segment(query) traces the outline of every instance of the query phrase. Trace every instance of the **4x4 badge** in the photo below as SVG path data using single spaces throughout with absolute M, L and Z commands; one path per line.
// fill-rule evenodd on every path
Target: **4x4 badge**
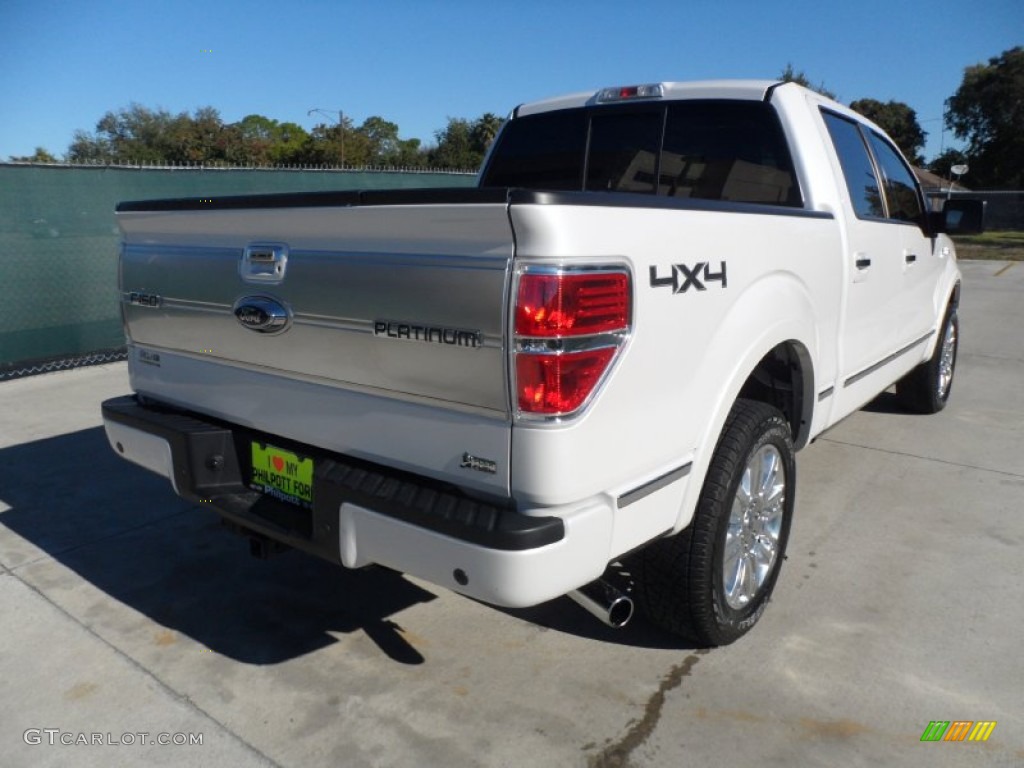
M 721 260 L 718 272 L 711 272 L 710 263 L 698 262 L 692 267 L 682 264 L 671 264 L 671 276 L 659 277 L 657 265 L 649 267 L 650 283 L 651 287 L 671 286 L 674 294 L 684 293 L 692 287 L 699 291 L 707 290 L 705 283 L 719 281 L 722 288 L 727 288 L 726 262 Z

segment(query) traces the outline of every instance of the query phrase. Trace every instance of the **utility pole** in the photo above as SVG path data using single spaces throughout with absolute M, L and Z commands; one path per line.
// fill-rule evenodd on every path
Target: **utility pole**
M 345 163 L 344 134 L 344 117 L 342 109 L 337 109 L 337 118 L 340 132 L 341 164 L 343 168 Z M 322 114 L 333 119 L 333 112 L 320 108 L 313 108 L 307 111 L 307 116 L 317 113 Z

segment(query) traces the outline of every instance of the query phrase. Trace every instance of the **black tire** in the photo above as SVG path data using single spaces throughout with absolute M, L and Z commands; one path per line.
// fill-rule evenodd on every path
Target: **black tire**
M 896 384 L 896 393 L 898 401 L 903 408 L 914 413 L 931 414 L 937 413 L 945 408 L 952 388 L 959 342 L 959 326 L 956 306 L 950 306 L 945 316 L 933 355 L 929 359 L 915 368 Z
M 714 453 L 691 524 L 675 536 L 655 542 L 639 552 L 631 563 L 638 606 L 651 622 L 700 646 L 718 646 L 734 642 L 757 624 L 777 580 L 789 533 L 795 494 L 795 454 L 789 424 L 780 411 L 762 402 L 738 399 L 728 417 Z M 726 542 L 729 537 L 731 553 L 745 553 L 736 558 L 737 566 L 757 546 L 767 552 L 761 540 L 770 538 L 770 534 L 751 534 L 751 528 L 763 523 L 770 513 L 776 534 L 771 561 L 748 596 L 732 592 L 726 573 Z M 745 514 L 738 495 L 745 474 L 759 472 L 754 459 L 775 461 L 775 471 L 781 472 L 782 488 L 781 499 L 774 491 L 770 512 L 759 502 L 751 501 Z M 735 503 L 743 521 L 756 517 L 760 523 L 730 522 Z

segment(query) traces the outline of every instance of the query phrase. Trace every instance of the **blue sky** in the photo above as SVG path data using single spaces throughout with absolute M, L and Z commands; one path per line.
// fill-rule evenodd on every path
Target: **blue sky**
M 92 132 L 103 113 L 136 103 L 177 113 L 213 105 L 226 123 L 254 113 L 311 127 L 325 118 L 306 114 L 311 109 L 341 110 L 357 124 L 376 114 L 399 124 L 401 137 L 429 142 L 450 116 L 474 118 L 488 111 L 504 115 L 519 102 L 617 84 L 716 78 L 774 78 L 790 63 L 849 102 L 860 97 L 903 101 L 915 109 L 928 138 L 926 158 L 939 152 L 943 103 L 959 86 L 965 66 L 983 62 L 1024 41 L 1024 0 L 934 0 L 930 2 L 817 0 L 813 2 L 602 0 L 514 0 L 507 2 L 360 0 L 339 2 L 210 0 L 204 2 L 0 0 L 0 157 L 31 154 L 37 145 L 61 156 L 78 128 Z M 943 146 L 957 144 L 947 131 Z

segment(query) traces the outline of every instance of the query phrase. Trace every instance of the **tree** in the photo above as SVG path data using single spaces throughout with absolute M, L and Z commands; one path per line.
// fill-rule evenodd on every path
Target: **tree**
M 171 120 L 166 137 L 159 139 L 164 146 L 164 162 L 180 163 L 221 164 L 226 160 L 221 138 L 225 127 L 217 110 L 208 106 L 197 109 L 191 117 L 183 112 Z
M 308 134 L 301 126 L 293 122 L 278 123 L 275 140 L 271 153 L 271 161 L 276 164 L 290 164 L 301 162 L 301 156 Z
M 278 125 L 277 121 L 258 114 L 251 114 L 246 116 L 239 122 L 232 124 L 237 131 L 241 144 L 239 151 L 236 155 L 236 163 L 247 165 L 267 165 L 270 161 L 270 153 L 271 147 L 275 140 L 275 133 Z
M 43 147 L 36 147 L 33 155 L 27 156 L 9 156 L 9 161 L 14 162 L 43 163 L 55 164 L 60 161 Z
M 133 103 L 127 107 L 105 113 L 97 123 L 95 132 L 76 131 L 67 153 L 68 161 L 95 163 L 171 163 L 238 166 L 300 164 L 342 167 L 392 166 L 421 167 L 428 163 L 447 168 L 477 168 L 503 121 L 490 112 L 473 121 L 451 118 L 447 127 L 436 133 L 438 145 L 425 151 L 419 139 L 400 139 L 398 125 L 379 116 L 368 117 L 358 128 L 346 116 L 337 124 L 318 124 L 309 132 L 294 122 L 280 122 L 264 115 L 250 114 L 235 123 L 225 124 L 216 109 L 209 106 L 175 114 Z
M 474 122 L 471 131 L 471 139 L 473 146 L 483 154 L 487 154 L 486 153 L 504 123 L 502 118 L 492 113 L 487 112 Z
M 217 140 L 217 149 L 219 156 L 223 157 L 225 166 L 244 166 L 250 163 L 247 147 L 238 123 L 224 125 Z
M 164 163 L 169 161 L 166 156 L 171 147 L 170 142 L 172 116 L 165 110 L 151 110 L 133 102 L 129 107 L 123 108 L 117 112 L 108 112 L 97 122 L 96 133 L 106 139 L 114 157 L 132 162 Z
M 916 166 L 923 166 L 924 160 L 920 153 L 924 146 L 926 134 L 919 125 L 915 111 L 905 103 L 893 101 L 883 103 L 874 99 L 861 99 L 851 102 L 850 107 L 874 122 L 888 134 L 911 163 Z
M 399 140 L 397 160 L 395 164 L 402 167 L 420 167 L 426 165 L 427 161 L 426 153 L 421 148 L 421 141 L 418 139 Z
M 73 135 L 73 139 L 67 151 L 67 157 L 70 162 L 87 163 L 108 163 L 113 162 L 113 150 L 108 139 L 96 136 L 82 130 L 76 130 Z
M 368 158 L 368 165 L 383 166 L 397 164 L 398 156 L 400 152 L 398 133 L 399 129 L 397 125 L 378 116 L 371 116 L 356 130 L 364 136 L 367 142 Z
M 435 132 L 437 146 L 430 151 L 430 164 L 438 167 L 453 168 L 477 168 L 482 160 L 473 150 L 470 136 L 471 130 L 471 125 L 469 121 L 463 118 L 449 118 L 445 129 Z
M 968 141 L 971 186 L 978 188 L 1024 188 L 1024 77 L 1024 47 L 1016 46 L 982 64 L 966 67 L 960 87 L 946 103 L 946 125 L 957 137 Z
M 795 72 L 791 63 L 787 63 L 785 70 L 778 77 L 784 82 L 794 82 L 800 85 L 815 91 L 828 98 L 835 100 L 837 97 L 835 93 L 826 88 L 824 82 L 821 83 L 816 86 L 812 85 L 803 71 Z
M 296 161 L 302 164 L 318 166 L 324 165 L 331 166 L 353 165 L 352 158 L 358 159 L 363 150 L 358 146 L 359 142 L 355 140 L 351 121 L 345 117 L 343 129 L 339 124 L 329 125 L 321 122 L 312 128 Z
M 428 152 L 430 164 L 439 167 L 461 169 L 475 169 L 480 166 L 489 147 L 504 121 L 492 113 L 486 113 L 472 122 L 463 118 L 449 118 L 447 127 L 443 130 L 436 132 L 437 146 Z
M 300 125 L 291 122 L 283 123 L 261 115 L 251 114 L 231 126 L 236 128 L 242 143 L 242 164 L 275 165 L 300 163 L 309 135 Z
M 346 164 L 358 166 L 391 166 L 415 164 L 414 157 L 418 152 L 419 140 L 400 140 L 398 125 L 379 116 L 370 116 L 357 128 L 346 128 Z
M 164 109 L 153 110 L 132 102 L 129 107 L 107 113 L 98 121 L 95 134 L 77 130 L 68 151 L 69 161 L 80 162 L 184 163 L 215 163 L 228 161 L 228 145 L 224 135 L 225 127 L 217 110 L 212 107 L 199 107 L 191 117 L 186 111 L 174 116 Z

